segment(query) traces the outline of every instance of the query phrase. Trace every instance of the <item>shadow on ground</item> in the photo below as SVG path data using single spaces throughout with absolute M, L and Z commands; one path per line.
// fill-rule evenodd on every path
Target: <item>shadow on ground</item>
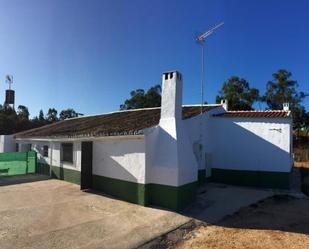
M 284 195 L 275 195 L 275 196 L 262 200 L 257 203 L 241 209 L 232 216 L 227 216 L 216 225 L 233 228 L 250 229 L 275 230 L 294 233 L 309 234 L 309 200 L 305 199 L 296 199 L 296 198 Z
M 309 168 L 301 167 L 300 167 L 301 179 L 302 184 L 301 185 L 302 192 L 308 196 L 309 198 Z
M 185 210 L 184 214 L 198 220 L 208 224 L 220 226 L 228 228 L 252 229 L 271 230 L 275 230 L 294 233 L 309 234 L 309 199 L 303 198 L 298 198 L 282 193 L 269 190 L 261 190 L 223 185 L 210 185 L 204 186 L 197 198 L 196 202 L 189 208 Z
M 284 234 L 279 235 L 271 233 L 272 231 L 287 232 L 302 235 L 309 235 L 309 199 L 298 198 L 276 192 L 270 191 L 233 187 L 235 186 L 207 184 L 201 188 L 197 199 L 193 205 L 183 212 L 185 216 L 193 218 L 191 221 L 181 226 L 177 229 L 161 236 L 139 248 L 142 249 L 173 248 L 192 236 L 195 237 L 194 230 L 199 231 L 199 227 L 203 226 L 214 225 L 215 229 L 220 233 L 224 233 L 226 235 L 218 235 L 218 239 L 222 239 L 233 240 L 229 243 L 234 244 L 233 239 L 237 241 L 237 236 L 249 236 L 242 241 L 250 240 L 250 229 L 256 237 L 260 233 L 254 233 L 254 230 L 264 231 L 264 234 L 271 237 L 266 238 L 273 240 L 283 238 Z M 214 235 L 211 235 L 205 232 L 205 238 L 198 240 L 201 243 L 206 243 L 211 241 L 216 244 Z M 218 230 L 218 227 L 224 229 L 234 229 L 229 233 L 224 230 Z M 201 246 L 196 248 L 204 248 L 201 244 L 196 244 Z M 298 241 L 298 237 L 292 237 Z M 272 238 L 273 234 L 277 236 Z M 212 248 L 211 245 L 206 248 Z M 256 241 L 251 242 L 256 244 Z M 239 229 L 243 231 L 236 231 Z
M 38 181 L 42 181 L 50 179 L 50 177 L 48 176 L 36 174 L 28 174 L 26 175 L 8 176 L 0 176 L 0 186 L 4 186 L 20 184 L 34 182 Z

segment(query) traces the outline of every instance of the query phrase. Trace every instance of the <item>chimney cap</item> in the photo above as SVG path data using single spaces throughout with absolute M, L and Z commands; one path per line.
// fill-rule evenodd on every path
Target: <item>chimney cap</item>
M 228 100 L 226 99 L 221 99 L 221 104 L 223 108 L 227 111 L 228 111 Z
M 172 79 L 174 75 L 175 73 L 176 75 L 176 77 L 180 80 L 182 80 L 182 75 L 179 71 L 175 70 L 171 70 L 173 71 L 167 71 L 163 72 L 163 75 L 165 80 Z
M 286 102 L 284 103 L 283 104 L 283 110 L 285 111 L 289 111 L 290 110 L 289 105 L 289 104 L 290 103 Z
M 164 71 L 163 74 L 170 73 L 174 73 L 175 72 L 179 74 L 181 74 L 179 71 L 175 70 L 171 70 L 167 71 Z

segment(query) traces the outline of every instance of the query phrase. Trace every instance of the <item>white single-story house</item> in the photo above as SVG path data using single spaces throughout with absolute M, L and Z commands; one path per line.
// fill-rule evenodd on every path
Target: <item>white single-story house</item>
M 268 111 L 228 111 L 228 102 L 214 105 L 182 105 L 182 75 L 176 71 L 163 73 L 162 107 L 123 111 L 91 116 L 74 118 L 15 134 L 15 139 L 20 151 L 29 150 L 30 147 L 38 153 L 38 171 L 49 174 L 53 177 L 80 184 L 82 189 L 92 188 L 124 200 L 144 205 L 156 205 L 172 209 L 179 210 L 190 204 L 195 197 L 197 186 L 208 179 L 212 181 L 271 188 L 288 188 L 293 161 L 292 154 L 292 116 L 286 104 L 284 110 Z

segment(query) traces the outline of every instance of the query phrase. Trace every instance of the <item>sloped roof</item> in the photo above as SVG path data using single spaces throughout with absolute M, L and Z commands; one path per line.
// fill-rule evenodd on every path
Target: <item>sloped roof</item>
M 268 110 L 266 111 L 228 111 L 224 113 L 213 115 L 215 117 L 219 117 L 238 118 L 285 118 L 290 117 L 290 111 L 276 110 Z
M 121 111 L 99 115 L 82 117 L 69 119 L 44 126 L 39 128 L 33 129 L 15 134 L 15 138 L 68 138 L 91 137 L 117 136 L 124 135 L 135 135 L 142 134 L 143 129 L 155 126 L 159 123 L 161 107 L 156 108 L 151 108 L 125 111 Z M 183 106 L 183 112 L 182 110 L 183 119 L 187 119 L 200 114 L 201 108 L 200 106 Z M 203 113 L 217 107 L 221 105 L 205 105 L 203 108 Z

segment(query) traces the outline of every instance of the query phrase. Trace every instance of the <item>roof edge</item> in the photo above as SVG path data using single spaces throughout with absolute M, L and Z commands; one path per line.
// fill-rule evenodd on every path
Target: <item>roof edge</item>
M 117 113 L 130 112 L 140 111 L 145 110 L 152 110 L 161 109 L 161 106 L 157 107 L 153 107 L 141 108 L 135 109 L 121 110 L 109 112 L 97 114 L 90 115 L 86 115 L 78 117 L 70 118 L 63 120 L 63 121 L 75 119 L 80 119 L 84 118 L 100 116 L 105 115 Z M 201 104 L 185 104 L 187 105 L 182 105 L 182 107 L 194 107 L 201 106 Z M 220 104 L 203 104 L 203 107 L 207 107 L 207 106 L 211 107 L 216 106 L 223 106 Z
M 281 110 L 250 110 L 244 111 L 246 110 L 241 110 L 237 111 L 233 110 L 234 111 L 228 111 L 221 113 L 212 115 L 213 117 L 217 117 L 234 118 L 290 118 L 292 117 L 290 109 L 289 111 Z M 232 116 L 234 115 L 229 116 L 228 114 L 255 114 L 253 113 L 263 114 L 263 113 L 267 114 L 274 113 L 284 113 L 287 115 L 283 116 L 275 116 L 271 117 L 271 116 L 266 117 L 256 116 L 249 116 L 251 117 L 245 116 Z

